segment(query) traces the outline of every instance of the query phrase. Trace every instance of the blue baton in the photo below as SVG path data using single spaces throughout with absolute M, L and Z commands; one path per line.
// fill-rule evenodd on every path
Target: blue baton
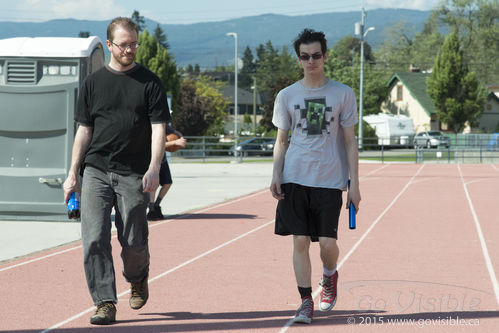
M 356 210 L 354 205 L 352 201 L 350 202 L 349 213 L 349 229 L 356 229 Z M 348 189 L 350 189 L 350 178 L 348 181 Z

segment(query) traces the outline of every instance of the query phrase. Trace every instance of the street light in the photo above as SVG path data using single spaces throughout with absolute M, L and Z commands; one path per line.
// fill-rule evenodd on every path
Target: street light
M 230 32 L 225 35 L 234 37 L 235 42 L 234 63 L 235 80 L 234 95 L 234 155 L 237 161 L 237 152 L 238 132 L 238 77 L 238 57 L 237 53 L 238 47 L 238 42 L 237 33 L 233 32 Z
M 256 97 L 257 89 L 256 76 L 253 76 L 253 86 L 251 86 L 251 88 L 253 91 L 253 128 L 254 136 L 257 136 L 256 121 Z
M 367 35 L 369 31 L 376 30 L 373 26 L 364 31 L 365 19 L 366 14 L 364 8 L 362 8 L 361 17 L 361 22 L 357 22 L 355 25 L 355 35 L 360 35 L 361 41 L 360 67 L 360 82 L 359 105 L 359 128 L 358 141 L 359 139 L 358 146 L 359 150 L 362 150 L 363 144 L 363 76 L 364 54 L 364 40 Z

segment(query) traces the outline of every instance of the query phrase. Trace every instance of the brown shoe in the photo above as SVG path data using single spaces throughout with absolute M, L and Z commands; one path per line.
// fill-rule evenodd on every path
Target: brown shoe
M 131 284 L 131 293 L 130 297 L 129 302 L 131 308 L 136 310 L 142 308 L 146 303 L 148 299 L 149 294 L 148 291 L 148 280 L 146 276 L 142 282 L 132 283 Z
M 116 321 L 116 308 L 114 304 L 115 303 L 107 302 L 99 305 L 98 305 L 96 310 L 94 314 L 90 319 L 90 323 L 96 325 L 107 325 L 111 323 Z

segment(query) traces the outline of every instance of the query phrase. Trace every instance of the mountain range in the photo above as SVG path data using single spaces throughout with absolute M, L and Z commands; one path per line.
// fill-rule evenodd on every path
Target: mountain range
M 270 40 L 275 48 L 280 50 L 284 45 L 292 52 L 292 42 L 298 33 L 305 28 L 310 28 L 324 32 L 328 41 L 328 46 L 332 47 L 337 41 L 346 36 L 354 36 L 354 24 L 361 20 L 361 11 L 292 16 L 267 14 L 215 22 L 188 24 L 159 24 L 165 33 L 170 47 L 170 51 L 174 56 L 179 66 L 199 64 L 201 68 L 212 68 L 218 65 L 229 65 L 234 63 L 234 38 L 226 35 L 230 31 L 238 34 L 238 54 L 241 58 L 246 46 L 250 46 L 255 56 L 255 48 L 260 44 L 264 44 Z M 80 31 L 88 31 L 92 35 L 99 36 L 102 41 L 106 41 L 106 29 L 109 21 L 101 21 L 66 19 L 59 19 L 43 22 L 0 22 L 0 39 L 15 37 L 77 37 Z M 376 27 L 366 37 L 366 41 L 374 48 L 382 43 L 386 36 L 386 29 L 401 21 L 413 29 L 414 34 L 421 30 L 430 13 L 429 11 L 423 11 L 403 9 L 378 9 L 367 12 L 365 27 Z M 151 33 L 159 23 L 145 18 L 146 27 Z

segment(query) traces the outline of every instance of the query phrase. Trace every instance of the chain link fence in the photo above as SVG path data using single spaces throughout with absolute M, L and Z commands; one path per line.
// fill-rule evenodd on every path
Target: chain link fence
M 379 138 L 363 138 L 362 148 L 359 152 L 359 158 L 365 162 L 377 162 L 386 163 L 390 162 L 409 163 L 499 163 L 499 133 L 492 134 L 467 134 L 449 135 L 451 143 L 449 147 L 442 146 L 431 148 L 420 146 L 414 147 L 413 143 L 407 141 L 379 140 Z M 275 138 L 265 137 L 239 137 L 236 144 L 232 138 L 202 136 L 187 136 L 187 147 L 168 154 L 171 162 L 191 162 L 195 161 L 204 162 L 239 162 L 255 160 L 271 161 Z M 384 142 L 391 142 L 391 144 L 379 144 Z M 255 143 L 251 144 L 252 139 Z

